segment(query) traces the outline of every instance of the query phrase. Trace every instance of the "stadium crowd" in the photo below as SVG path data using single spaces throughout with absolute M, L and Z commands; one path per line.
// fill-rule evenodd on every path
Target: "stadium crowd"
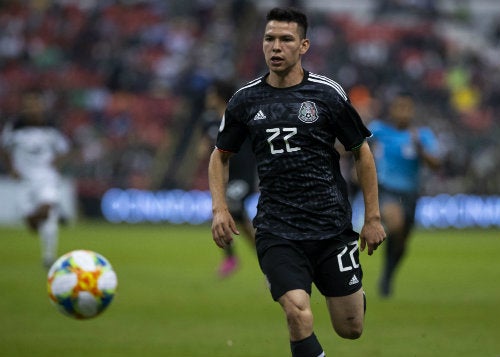
M 250 0 L 149 1 L 87 0 L 31 1 L 11 0 L 0 3 L 0 116 L 2 125 L 18 111 L 22 93 L 31 87 L 42 90 L 53 121 L 72 139 L 73 151 L 63 170 L 75 179 L 84 214 L 95 215 L 100 197 L 110 187 L 147 189 L 192 188 L 207 189 L 206 179 L 198 168 L 207 163 L 197 154 L 205 90 L 214 79 L 234 80 L 240 85 L 264 72 L 266 66 L 256 54 L 261 51 L 261 38 L 258 34 L 261 9 Z M 384 100 L 397 90 L 403 88 L 411 90 L 419 102 L 419 121 L 432 127 L 439 136 L 446 164 L 425 183 L 424 194 L 455 193 L 497 194 L 500 190 L 500 151 L 497 143 L 500 132 L 500 17 L 478 21 L 465 10 L 442 14 L 436 8 L 395 7 L 388 1 L 381 1 L 377 11 L 363 18 L 332 12 L 310 10 L 311 25 L 310 34 L 315 44 L 304 64 L 311 71 L 327 73 L 349 91 L 351 99 L 366 121 L 381 114 Z

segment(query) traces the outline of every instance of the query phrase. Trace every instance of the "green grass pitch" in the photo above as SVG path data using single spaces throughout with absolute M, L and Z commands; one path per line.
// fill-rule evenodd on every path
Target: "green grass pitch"
M 118 274 L 118 292 L 111 306 L 99 317 L 84 321 L 73 320 L 59 313 L 49 302 L 46 291 L 46 272 L 41 266 L 37 239 L 22 228 L 0 228 L 0 356 L 5 357 L 49 356 L 96 357 L 143 357 L 158 356 L 181 357 L 242 357 L 289 356 L 288 338 L 284 318 L 278 305 L 271 300 L 251 247 L 239 237 L 235 246 L 242 262 L 240 270 L 227 280 L 219 280 L 214 273 L 223 253 L 212 243 L 209 226 L 139 225 L 113 225 L 100 222 L 82 222 L 61 230 L 60 253 L 82 248 L 98 251 L 109 259 Z M 356 341 L 343 340 L 333 334 L 322 297 L 314 290 L 312 300 L 316 332 L 328 356 L 441 357 L 500 356 L 500 232 L 492 230 L 456 230 L 416 231 L 412 238 L 409 254 L 397 276 L 395 296 L 384 301 L 377 296 L 376 286 L 380 266 L 381 250 L 371 257 L 362 252 L 368 306 L 363 337 Z

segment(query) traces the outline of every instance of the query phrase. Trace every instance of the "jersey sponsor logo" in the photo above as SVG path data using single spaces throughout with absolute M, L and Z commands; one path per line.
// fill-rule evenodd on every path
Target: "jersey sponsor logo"
M 257 114 L 254 116 L 253 120 L 262 120 L 267 118 L 265 114 L 261 111 L 263 110 L 259 110 Z
M 319 119 L 317 107 L 314 102 L 308 101 L 301 103 L 301 106 L 298 115 L 299 120 L 300 120 L 305 123 L 312 123 Z

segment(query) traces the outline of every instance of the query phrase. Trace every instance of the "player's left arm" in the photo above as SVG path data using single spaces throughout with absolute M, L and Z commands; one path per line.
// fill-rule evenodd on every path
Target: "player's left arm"
M 8 174 L 12 177 L 16 179 L 20 179 L 20 176 L 16 169 L 15 169 L 12 157 L 12 148 L 13 144 L 12 139 L 12 123 L 7 123 L 4 127 L 0 134 L 0 159 L 5 165 L 6 170 Z
M 359 184 L 364 198 L 365 212 L 364 224 L 360 234 L 361 243 L 360 246 L 362 252 L 368 246 L 368 255 L 372 255 L 374 250 L 384 241 L 386 234 L 382 225 L 378 197 L 378 185 L 375 164 L 372 153 L 367 142 L 365 140 L 362 145 L 352 150 L 355 161 L 355 166 Z
M 55 169 L 60 170 L 66 162 L 70 159 L 71 155 L 71 143 L 68 137 L 58 130 L 54 130 L 52 138 L 53 142 L 54 158 L 52 164 Z
M 21 177 L 15 168 L 13 162 L 11 158 L 11 154 L 6 150 L 8 149 L 0 148 L 0 160 L 4 162 L 5 164 L 6 170 L 9 175 L 13 178 L 18 179 Z
M 412 133 L 415 144 L 419 157 L 427 166 L 433 170 L 439 169 L 441 165 L 441 159 L 439 155 L 438 144 L 437 138 L 434 135 L 430 130 L 431 129 L 423 128 L 419 130 L 414 130 Z
M 210 157 L 208 170 L 209 178 L 209 187 L 212 198 L 212 210 L 213 214 L 212 225 L 212 234 L 214 242 L 222 249 L 231 243 L 233 239 L 232 234 L 240 234 L 229 210 L 226 198 L 226 193 L 229 174 L 229 160 L 233 153 L 220 150 L 215 148 Z

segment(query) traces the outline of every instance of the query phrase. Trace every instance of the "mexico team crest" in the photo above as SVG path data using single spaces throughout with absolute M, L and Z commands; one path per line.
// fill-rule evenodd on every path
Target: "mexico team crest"
M 300 109 L 299 108 L 298 118 L 303 122 L 308 123 L 312 123 L 316 121 L 319 117 L 317 108 L 314 102 L 308 101 L 302 103 Z

